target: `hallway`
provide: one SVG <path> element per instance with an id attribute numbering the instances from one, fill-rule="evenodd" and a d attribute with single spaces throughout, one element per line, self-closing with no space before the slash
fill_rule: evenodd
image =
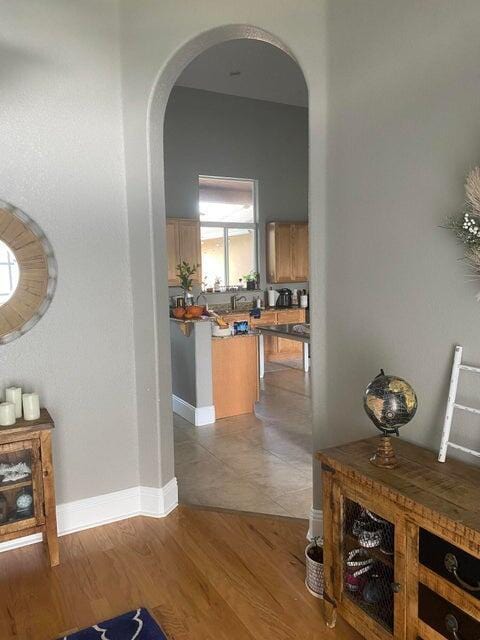
<path id="1" fill-rule="evenodd" d="M 312 502 L 311 429 L 309 375 L 297 368 L 288 367 L 281 363 L 269 363 L 262 385 L 260 401 L 256 406 L 256 413 L 219 420 L 215 424 L 196 428 L 174 413 L 175 457 L 175 469 L 179 487 L 179 498 L 181 503 L 303 518 L 308 518 Z"/>

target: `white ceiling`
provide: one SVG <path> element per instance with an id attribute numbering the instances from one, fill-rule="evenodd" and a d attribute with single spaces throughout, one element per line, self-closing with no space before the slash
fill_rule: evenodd
<path id="1" fill-rule="evenodd" d="M 212 47 L 197 57 L 178 78 L 177 85 L 221 93 L 306 107 L 308 106 L 308 93 L 303 74 L 296 62 L 281 50 L 267 43 L 254 40 L 243 39 L 226 42 Z M 239 71 L 240 75 L 231 76 L 230 73 Z"/>

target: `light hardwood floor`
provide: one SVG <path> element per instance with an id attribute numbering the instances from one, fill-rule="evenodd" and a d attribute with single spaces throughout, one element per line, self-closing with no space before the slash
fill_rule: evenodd
<path id="1" fill-rule="evenodd" d="M 256 406 L 255 413 L 219 420 L 215 424 L 196 428 L 178 416 L 174 416 L 175 454 L 175 467 L 179 488 L 179 495 L 182 503 L 217 507 L 262 513 L 308 518 L 312 499 L 311 423 L 309 377 L 303 370 L 268 362 L 266 375 L 262 383 L 260 401 Z M 301 361 L 288 363 L 301 367 Z"/>
<path id="2" fill-rule="evenodd" d="M 135 518 L 60 538 L 61 565 L 51 570 L 40 544 L 0 554 L 0 639 L 5 640 L 51 640 L 139 606 L 147 607 L 164 629 L 170 640 L 359 640 L 358 634 L 340 620 L 335 630 L 328 629 L 323 622 L 320 602 L 308 594 L 304 585 L 305 523 L 286 518 L 222 512 L 191 507 L 180 507 L 165 519 Z"/>

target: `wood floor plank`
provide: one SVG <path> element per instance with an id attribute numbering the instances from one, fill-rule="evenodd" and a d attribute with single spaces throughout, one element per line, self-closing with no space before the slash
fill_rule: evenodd
<path id="1" fill-rule="evenodd" d="M 60 541 L 62 562 L 59 567 L 49 568 L 40 544 L 0 555 L 0 640 L 51 640 L 139 606 L 147 607 L 164 629 L 170 640 L 357 640 L 360 636 L 340 620 L 337 630 L 330 630 L 324 624 L 319 601 L 308 594 L 304 585 L 305 523 L 291 519 L 221 512 L 196 508 L 180 507 L 165 519 L 135 518 L 63 537 Z"/>

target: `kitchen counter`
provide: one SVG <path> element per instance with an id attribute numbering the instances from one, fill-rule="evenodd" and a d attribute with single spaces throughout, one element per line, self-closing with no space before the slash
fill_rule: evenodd
<path id="1" fill-rule="evenodd" d="M 234 339 L 247 338 L 251 336 L 255 336 L 259 335 L 259 332 L 255 329 L 251 330 L 248 330 L 250 331 L 246 334 L 241 334 L 225 336 L 218 336 L 212 335 L 212 340 L 229 340 Z"/>

